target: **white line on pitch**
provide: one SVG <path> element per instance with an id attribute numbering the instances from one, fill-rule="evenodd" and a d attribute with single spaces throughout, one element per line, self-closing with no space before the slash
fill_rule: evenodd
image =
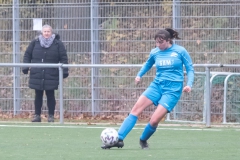
<path id="1" fill-rule="evenodd" d="M 29 125 L 31 126 L 25 125 L 0 125 L 0 127 L 8 127 L 25 128 L 84 128 L 95 129 L 93 128 L 98 129 L 102 129 L 107 128 L 109 127 L 103 127 L 105 126 L 100 127 L 96 126 L 54 126 L 56 125 L 52 126 L 35 126 Z M 222 129 L 207 129 L 201 128 L 203 129 L 199 128 L 200 129 L 196 128 L 188 128 L 190 129 L 186 128 L 164 128 L 160 127 L 156 129 L 159 130 L 177 130 L 198 131 L 222 131 Z M 136 130 L 140 129 L 141 130 L 145 128 L 134 128 L 132 129 Z M 113 128 L 118 129 L 118 127 L 110 127 Z"/>

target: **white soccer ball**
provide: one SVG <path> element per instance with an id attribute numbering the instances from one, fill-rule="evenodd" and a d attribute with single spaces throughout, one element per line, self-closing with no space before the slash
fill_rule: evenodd
<path id="1" fill-rule="evenodd" d="M 111 128 L 107 128 L 103 130 L 100 137 L 102 141 L 103 144 L 107 146 L 111 146 L 117 143 L 118 141 L 118 133 L 115 129 Z"/>

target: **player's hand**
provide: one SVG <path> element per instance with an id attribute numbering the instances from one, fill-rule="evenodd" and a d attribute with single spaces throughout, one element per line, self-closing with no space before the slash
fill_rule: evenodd
<path id="1" fill-rule="evenodd" d="M 191 87 L 187 86 L 186 85 L 183 89 L 183 92 L 187 92 L 187 93 L 191 92 Z"/>
<path id="2" fill-rule="evenodd" d="M 138 84 L 140 81 L 141 79 L 138 75 L 135 79 L 135 84 Z"/>

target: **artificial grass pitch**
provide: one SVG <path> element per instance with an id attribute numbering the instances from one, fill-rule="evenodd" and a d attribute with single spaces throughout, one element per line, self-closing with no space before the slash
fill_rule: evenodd
<path id="1" fill-rule="evenodd" d="M 221 160 L 239 160 L 240 154 L 240 128 L 205 128 L 183 127 L 159 127 L 153 136 L 149 139 L 150 149 L 146 150 L 140 149 L 139 143 L 139 139 L 144 127 L 138 126 L 133 129 L 124 141 L 125 145 L 122 149 L 115 148 L 104 150 L 100 148 L 101 144 L 100 135 L 103 129 L 107 127 L 113 127 L 117 129 L 120 126 L 78 125 L 32 124 L 0 124 L 0 160 L 73 160 L 83 160 L 87 159 L 100 160 L 146 160 L 153 159 L 176 160 Z"/>

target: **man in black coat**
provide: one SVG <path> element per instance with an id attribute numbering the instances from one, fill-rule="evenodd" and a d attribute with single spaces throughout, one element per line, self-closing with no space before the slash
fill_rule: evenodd
<path id="1" fill-rule="evenodd" d="M 47 98 L 47 103 L 49 116 L 48 117 L 48 122 L 54 122 L 54 113 L 56 102 L 55 98 L 54 91 L 58 89 L 59 81 L 59 72 L 58 68 L 34 68 L 36 67 L 28 68 L 24 67 L 21 71 L 25 74 L 28 74 L 29 69 L 30 71 L 29 88 L 35 89 L 35 102 L 34 100 L 35 108 L 35 115 L 32 122 L 41 122 L 41 111 L 43 100 L 43 94 L 45 90 Z M 26 63 L 61 63 L 68 64 L 68 59 L 65 48 L 63 44 L 60 39 L 60 36 L 52 33 L 52 27 L 48 25 L 44 25 L 42 28 L 42 33 L 35 39 L 30 43 L 24 55 L 23 62 Z M 63 68 L 63 76 L 64 78 L 68 77 L 68 68 Z"/>

